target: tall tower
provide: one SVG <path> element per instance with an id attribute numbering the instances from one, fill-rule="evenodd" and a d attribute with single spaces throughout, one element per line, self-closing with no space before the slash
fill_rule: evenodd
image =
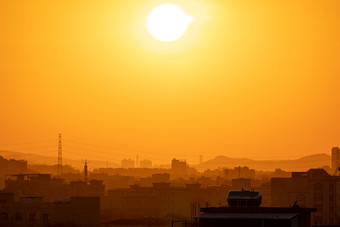
<path id="1" fill-rule="evenodd" d="M 87 159 L 86 161 L 85 159 L 84 172 L 85 182 L 87 182 L 88 178 L 87 179 L 88 173 Z"/>
<path id="2" fill-rule="evenodd" d="M 58 149 L 58 174 L 61 175 L 62 173 L 62 147 L 61 134 L 59 133 Z"/>

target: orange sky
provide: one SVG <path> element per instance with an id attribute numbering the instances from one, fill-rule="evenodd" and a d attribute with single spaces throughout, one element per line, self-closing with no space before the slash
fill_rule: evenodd
<path id="1" fill-rule="evenodd" d="M 19 1 L 0 1 L 0 149 L 20 149 L 14 146 L 2 146 L 28 141 L 57 140 L 58 132 L 62 133 L 64 139 L 82 141 L 92 144 L 123 148 L 119 150 L 101 149 L 107 154 L 64 147 L 64 156 L 78 158 L 75 152 L 89 159 L 109 159 L 118 162 L 122 157 L 133 158 L 139 153 L 140 158 L 151 158 L 157 163 L 169 163 L 173 157 L 186 159 L 191 163 L 197 163 L 199 154 L 203 154 L 204 160 L 219 155 L 260 159 L 291 159 L 315 153 L 329 153 L 332 146 L 340 146 L 340 0 L 321 1 L 231 0 L 196 1 L 190 0 L 173 1 L 151 0 L 104 1 L 84 0 Z M 165 2 L 178 3 L 185 11 L 196 18 L 182 39 L 171 43 L 162 43 L 150 37 L 145 27 L 146 17 L 153 7 Z M 57 156 L 57 145 L 53 144 L 47 148 L 23 147 L 22 151 Z"/>

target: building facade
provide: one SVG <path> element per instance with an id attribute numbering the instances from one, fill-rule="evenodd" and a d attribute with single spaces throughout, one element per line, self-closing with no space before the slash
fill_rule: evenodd
<path id="1" fill-rule="evenodd" d="M 44 203 L 40 197 L 33 197 L 23 198 L 18 202 L 14 202 L 14 193 L 0 192 L 0 226 L 4 227 L 35 226 L 70 226 L 99 227 L 99 216 L 100 210 L 98 197 L 73 197 L 66 199 L 61 199 L 53 203 Z"/>
<path id="2" fill-rule="evenodd" d="M 250 227 L 248 226 L 257 227 L 311 227 L 310 218 L 310 214 L 316 209 L 306 208 L 292 208 L 284 207 L 286 208 L 262 207 L 211 207 L 207 208 L 202 208 L 201 211 L 202 213 L 194 217 L 197 221 L 200 227 L 232 227 L 236 226 L 241 227 Z"/>
<path id="3" fill-rule="evenodd" d="M 6 176 L 5 185 L 5 190 L 11 192 L 15 194 L 16 201 L 23 197 L 41 197 L 44 202 L 53 202 L 58 199 L 63 197 L 82 196 L 89 196 L 100 197 L 104 196 L 105 192 L 105 186 L 102 181 L 98 180 L 80 181 L 71 181 L 70 183 L 66 183 L 61 179 L 51 178 L 51 174 L 12 174 Z"/>
<path id="4" fill-rule="evenodd" d="M 322 169 L 311 169 L 307 172 L 293 172 L 291 178 L 271 178 L 271 205 L 277 207 L 277 206 L 281 207 L 282 206 L 286 207 L 295 204 L 301 207 L 311 207 L 316 208 L 316 212 L 312 214 L 312 225 L 340 225 L 340 176 L 332 176 Z"/>
<path id="5" fill-rule="evenodd" d="M 337 173 L 338 169 L 340 166 L 340 148 L 338 147 L 333 147 L 332 150 L 332 170 L 333 174 Z"/>

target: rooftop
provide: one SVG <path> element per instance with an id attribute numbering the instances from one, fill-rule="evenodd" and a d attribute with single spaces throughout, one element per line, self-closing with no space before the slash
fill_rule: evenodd
<path id="1" fill-rule="evenodd" d="M 205 218 L 218 219 L 284 219 L 289 220 L 299 215 L 298 213 L 204 213 L 196 216 L 193 218 L 207 219 Z"/>
<path id="2" fill-rule="evenodd" d="M 315 212 L 317 208 L 308 208 L 288 207 L 234 207 L 224 206 L 222 207 L 213 207 L 201 208 L 201 212 L 208 213 L 222 214 L 231 213 L 235 213 L 233 214 L 240 213 L 251 213 L 272 214 L 299 214 L 304 213 Z"/>

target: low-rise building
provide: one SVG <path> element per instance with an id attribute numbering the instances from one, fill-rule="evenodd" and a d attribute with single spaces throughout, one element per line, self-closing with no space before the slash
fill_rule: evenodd
<path id="1" fill-rule="evenodd" d="M 105 199 L 104 210 L 111 210 L 111 216 L 112 220 L 122 218 L 139 218 L 148 216 L 158 218 L 162 218 L 166 216 L 173 215 L 190 221 L 194 214 L 198 214 L 201 207 L 214 206 L 221 206 L 226 205 L 228 188 L 225 186 L 213 186 L 202 188 L 200 184 L 188 184 L 184 187 L 174 187 L 169 183 L 162 182 L 160 183 L 153 183 L 153 187 L 141 187 L 137 185 L 132 186 L 126 189 L 122 189 L 108 190 L 108 195 Z"/>
<path id="2" fill-rule="evenodd" d="M 41 197 L 44 202 L 52 202 L 59 198 L 63 197 L 80 196 L 93 196 L 100 197 L 104 196 L 105 192 L 105 186 L 102 181 L 98 180 L 80 181 L 72 181 L 69 183 L 65 183 L 62 179 L 58 179 L 52 178 L 50 174 L 14 174 L 10 175 L 6 175 L 5 186 L 5 190 L 11 192 L 15 193 L 15 198 L 18 199 L 22 197 Z"/>
<path id="3" fill-rule="evenodd" d="M 312 214 L 312 225 L 340 225 L 340 176 L 332 176 L 322 169 L 311 169 L 307 172 L 293 172 L 291 178 L 271 178 L 271 205 L 276 207 L 289 206 L 296 204 L 300 207 L 313 207 L 318 210 Z"/>
<path id="4" fill-rule="evenodd" d="M 209 207 L 207 208 L 201 208 L 201 214 L 195 216 L 196 222 L 201 227 L 226 227 L 230 226 L 247 227 L 251 226 L 254 227 L 311 227 L 310 218 L 310 214 L 315 211 L 315 209 L 309 208 L 296 208 L 283 207 L 279 208 L 271 207 Z"/>
<path id="5" fill-rule="evenodd" d="M 99 226 L 99 214 L 100 210 L 98 197 L 72 197 L 51 202 L 45 203 L 40 197 L 29 197 L 21 198 L 19 202 L 15 202 L 13 193 L 4 192 L 0 192 L 0 226 L 4 227 L 29 226 L 27 227 L 34 226 L 74 226 L 95 227 Z"/>

